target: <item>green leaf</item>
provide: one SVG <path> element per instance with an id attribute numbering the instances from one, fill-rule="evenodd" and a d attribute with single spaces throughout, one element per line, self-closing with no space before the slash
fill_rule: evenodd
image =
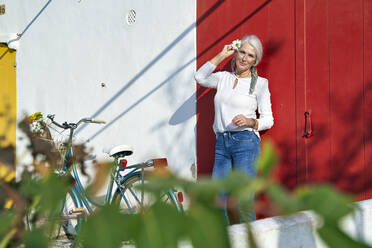
<path id="1" fill-rule="evenodd" d="M 59 176 L 51 172 L 47 177 L 39 180 L 33 179 L 28 179 L 22 187 L 22 191 L 29 195 L 34 199 L 39 199 L 38 206 L 41 212 L 46 213 L 50 213 L 59 214 L 61 207 L 63 201 L 69 189 L 69 181 L 67 177 Z"/>
<path id="2" fill-rule="evenodd" d="M 48 243 L 49 241 L 45 234 L 45 233 L 44 229 L 40 228 L 35 228 L 32 230 L 25 233 L 24 240 L 25 247 L 31 247 L 46 248 L 48 247 Z"/>
<path id="3" fill-rule="evenodd" d="M 181 212 L 177 211 L 175 207 L 171 205 L 158 201 L 151 208 L 146 211 L 144 211 L 140 214 L 142 222 L 141 230 L 135 238 L 136 243 L 138 248 L 148 248 L 146 247 L 158 248 L 177 247 L 179 241 L 186 237 L 185 230 L 187 226 L 188 221 L 186 216 Z"/>
<path id="4" fill-rule="evenodd" d="M 262 152 L 257 162 L 259 172 L 260 176 L 264 178 L 268 178 L 270 175 L 273 169 L 277 163 L 277 156 L 275 150 L 274 144 L 270 141 L 269 140 L 265 140 L 262 145 Z"/>
<path id="5" fill-rule="evenodd" d="M 128 215 L 121 213 L 117 206 L 114 204 L 112 205 L 106 205 L 99 209 L 92 215 L 88 216 L 87 221 L 83 223 L 81 233 L 78 238 L 83 247 L 90 247 L 95 248 L 110 247 L 114 248 L 117 247 L 121 247 L 123 241 L 127 241 L 133 238 L 137 233 L 141 232 L 140 225 L 140 220 L 137 215 Z"/>
<path id="6" fill-rule="evenodd" d="M 301 190 L 297 197 L 302 209 L 308 210 L 309 209 L 313 210 L 324 219 L 325 222 L 330 222 L 337 223 L 343 217 L 350 213 L 355 209 L 354 205 L 349 197 L 342 194 L 336 191 L 332 186 L 326 185 L 320 185 L 313 187 L 306 190 Z"/>
<path id="7" fill-rule="evenodd" d="M 216 208 L 212 208 L 208 205 L 203 204 L 198 202 L 196 202 L 190 207 L 189 214 L 192 219 L 192 225 L 188 231 L 193 247 L 198 248 L 212 247 L 217 248 L 226 248 L 230 247 L 229 236 L 228 236 L 226 220 L 222 210 Z"/>
<path id="8" fill-rule="evenodd" d="M 318 233 L 322 240 L 330 247 L 336 247 L 334 248 L 342 247 L 363 248 L 370 248 L 372 247 L 368 245 L 358 241 L 354 240 L 340 229 L 337 224 L 331 223 L 325 223 L 325 225 L 317 230 Z"/>
<path id="9" fill-rule="evenodd" d="M 2 239 L 2 237 L 8 233 L 12 226 L 16 216 L 16 214 L 14 210 L 6 210 L 6 209 L 1 212 L 0 213 L 0 224 L 1 222 L 0 229 L 0 239 Z"/>
<path id="10" fill-rule="evenodd" d="M 267 189 L 267 193 L 274 202 L 279 206 L 283 213 L 284 214 L 289 214 L 300 210 L 300 206 L 296 198 L 291 197 L 289 193 L 281 185 L 275 184 L 274 183 L 269 185 Z"/>
<path id="11" fill-rule="evenodd" d="M 185 192 L 192 198 L 197 201 L 202 202 L 204 202 L 204 204 L 214 204 L 217 195 L 222 192 L 226 191 L 225 184 L 222 180 L 215 180 L 203 179 L 195 183 L 191 183 L 185 188 Z"/>

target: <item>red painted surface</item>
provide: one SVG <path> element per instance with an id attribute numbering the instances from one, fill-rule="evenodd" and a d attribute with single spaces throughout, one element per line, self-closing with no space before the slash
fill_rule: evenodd
<path id="1" fill-rule="evenodd" d="M 371 8 L 364 8 L 364 1 L 338 1 L 332 0 L 326 1 L 296 1 L 296 18 L 301 21 L 301 26 L 297 22 L 296 46 L 297 59 L 296 70 L 301 76 L 296 79 L 297 95 L 297 117 L 300 122 L 303 109 L 310 110 L 312 114 L 313 137 L 306 139 L 300 138 L 298 133 L 298 183 L 331 182 L 342 190 L 354 193 L 357 199 L 365 199 L 368 191 L 372 190 L 372 184 L 367 181 L 370 164 L 370 149 L 366 147 L 371 141 L 367 134 L 372 126 L 366 124 L 366 118 L 372 114 L 365 106 L 367 100 L 366 87 L 370 87 L 371 81 L 366 81 L 365 74 L 372 70 L 364 65 L 370 59 L 365 57 L 365 50 L 371 49 L 371 43 L 364 42 L 369 32 L 365 28 L 365 21 L 366 13 L 371 12 Z"/>
<path id="2" fill-rule="evenodd" d="M 363 12 L 363 1 L 337 1 L 333 0 L 329 2 L 330 19 L 329 22 L 329 36 L 330 48 L 329 55 L 330 59 L 329 63 L 330 73 L 330 99 L 331 121 L 332 132 L 330 136 L 332 141 L 331 152 L 331 159 L 332 175 L 331 180 L 342 189 L 353 192 L 359 195 L 359 198 L 364 198 L 365 179 L 364 172 L 364 165 L 363 114 L 363 102 L 364 98 L 363 87 Z M 351 120 L 353 125 L 347 125 Z M 372 184 L 367 187 L 371 188 Z"/>
<path id="3" fill-rule="evenodd" d="M 197 64 L 198 68 L 218 53 L 224 45 L 247 34 L 255 34 L 262 40 L 264 48 L 264 57 L 258 68 L 258 74 L 269 79 L 269 87 L 271 92 L 275 124 L 273 128 L 262 135 L 263 139 L 272 138 L 276 144 L 281 155 L 281 162 L 275 175 L 281 181 L 290 188 L 302 183 L 331 182 L 341 189 L 355 194 L 357 199 L 372 198 L 372 121 L 372 45 L 372 2 L 367 0 L 274 0 L 233 0 L 218 1 L 214 0 L 198 0 L 197 5 Z M 212 130 L 213 118 L 213 103 L 214 91 L 198 86 L 197 93 L 197 158 L 199 175 L 210 175 L 213 164 L 215 136 Z M 308 109 L 311 113 L 312 137 L 308 138 L 303 137 L 305 122 L 304 114 Z M 219 69 L 228 69 L 229 61 L 219 67 Z"/>
<path id="4" fill-rule="evenodd" d="M 330 121 L 329 94 L 330 90 L 329 79 L 329 67 L 328 20 L 328 3 L 321 0 L 316 0 L 312 1 L 296 1 L 296 30 L 296 51 L 297 57 L 295 65 L 298 76 L 295 81 L 296 89 L 297 149 L 297 183 L 319 182 L 328 180 L 331 171 L 329 162 L 330 160 L 330 134 L 331 130 Z M 303 137 L 305 121 L 304 111 L 309 111 L 312 123 L 312 135 L 309 139 Z"/>
<path id="5" fill-rule="evenodd" d="M 366 191 L 365 192 L 365 199 L 372 199 L 372 187 L 369 187 L 367 183 L 371 181 L 372 171 L 372 115 L 371 111 L 372 101 L 372 39 L 372 1 L 364 1 L 363 11 L 364 19 L 363 26 L 364 32 L 363 45 L 364 43 L 363 54 L 363 71 L 364 69 L 363 80 L 364 104 L 362 110 L 363 114 L 364 148 L 364 182 Z"/>

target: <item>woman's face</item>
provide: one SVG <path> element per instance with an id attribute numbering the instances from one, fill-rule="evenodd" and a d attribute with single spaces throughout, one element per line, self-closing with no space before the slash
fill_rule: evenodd
<path id="1" fill-rule="evenodd" d="M 244 72 L 250 69 L 254 64 L 256 60 L 256 53 L 254 47 L 252 46 L 247 42 L 246 41 L 238 50 L 236 56 L 236 69 L 238 73 Z"/>

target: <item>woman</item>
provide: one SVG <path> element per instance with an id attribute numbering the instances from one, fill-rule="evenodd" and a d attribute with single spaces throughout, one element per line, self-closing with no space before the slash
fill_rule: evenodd
<path id="1" fill-rule="evenodd" d="M 257 75 L 256 67 L 262 58 L 262 45 L 259 39 L 254 35 L 244 36 L 239 45 L 225 45 L 221 52 L 205 64 L 196 72 L 195 77 L 196 81 L 205 87 L 218 89 L 214 99 L 215 115 L 213 129 L 216 134 L 216 144 L 215 157 L 212 178 L 217 179 L 225 178 L 232 170 L 239 170 L 253 178 L 256 177 L 257 172 L 255 166 L 255 161 L 259 154 L 260 148 L 260 144 L 259 131 L 271 128 L 273 124 L 273 117 L 271 107 L 270 93 L 268 86 L 268 80 Z M 214 73 L 213 72 L 218 65 L 227 58 L 235 53 L 231 62 L 232 72 L 223 71 Z M 248 214 L 240 210 L 240 221 L 244 220 L 248 220 L 252 221 L 256 219 L 255 213 L 252 209 Z M 224 196 L 225 216 L 229 224 L 226 208 L 226 196 Z M 259 118 L 255 115 L 258 109 Z"/>

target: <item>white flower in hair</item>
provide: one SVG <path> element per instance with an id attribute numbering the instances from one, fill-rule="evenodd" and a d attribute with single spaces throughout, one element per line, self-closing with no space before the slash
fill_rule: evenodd
<path id="1" fill-rule="evenodd" d="M 232 42 L 232 46 L 234 50 L 238 50 L 240 48 L 241 44 L 241 40 L 235 40 Z"/>

